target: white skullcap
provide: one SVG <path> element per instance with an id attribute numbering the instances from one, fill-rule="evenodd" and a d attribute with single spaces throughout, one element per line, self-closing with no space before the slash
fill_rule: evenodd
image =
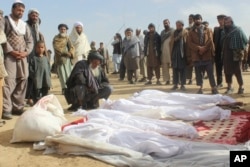
<path id="1" fill-rule="evenodd" d="M 15 0 L 14 3 L 15 4 L 16 3 L 20 3 L 25 4 L 20 0 Z"/>
<path id="2" fill-rule="evenodd" d="M 34 12 L 38 14 L 39 14 L 39 11 L 37 9 L 33 8 L 28 11 L 28 15 Z"/>
<path id="3" fill-rule="evenodd" d="M 83 23 L 79 21 L 75 23 L 74 26 L 75 27 L 79 26 L 83 27 Z"/>

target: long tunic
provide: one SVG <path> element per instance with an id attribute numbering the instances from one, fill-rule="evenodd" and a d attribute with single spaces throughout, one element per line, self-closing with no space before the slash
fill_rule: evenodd
<path id="1" fill-rule="evenodd" d="M 124 61 L 125 65 L 127 70 L 134 70 L 139 69 L 140 52 L 141 52 L 140 46 L 139 42 L 140 42 L 137 37 L 133 36 L 131 40 L 127 40 L 125 38 L 123 42 L 123 47 L 124 53 L 123 51 Z"/>
<path id="2" fill-rule="evenodd" d="M 68 78 L 70 75 L 72 69 L 71 58 L 74 58 L 74 48 L 71 42 L 67 36 L 66 37 L 62 37 L 59 33 L 59 35 L 56 35 L 53 40 L 53 45 L 55 53 L 55 63 L 57 66 L 57 70 L 60 82 L 62 89 L 64 89 L 68 86 L 66 86 L 66 82 Z"/>
<path id="3" fill-rule="evenodd" d="M 153 34 L 149 34 L 148 48 L 147 61 L 147 66 L 150 67 L 155 67 L 160 66 L 160 55 L 157 55 L 157 52 L 155 48 L 155 35 Z"/>
<path id="4" fill-rule="evenodd" d="M 224 73 L 227 74 L 233 74 L 236 72 L 234 71 L 239 71 L 239 69 L 241 66 L 241 61 L 234 61 L 233 58 L 233 50 L 229 48 L 230 42 L 230 40 L 225 39 L 224 44 L 223 53 L 223 57 Z"/>
<path id="5" fill-rule="evenodd" d="M 5 31 L 7 38 L 7 42 L 4 48 L 5 58 L 5 67 L 8 74 L 8 78 L 14 79 L 19 78 L 23 78 L 27 79 L 28 75 L 28 66 L 27 57 L 24 58 L 20 60 L 17 60 L 16 58 L 9 54 L 12 51 L 19 51 L 23 52 L 26 51 L 29 55 L 34 47 L 32 35 L 27 25 L 26 27 L 26 31 L 25 35 L 20 35 L 18 34 L 13 30 L 11 25 L 7 18 L 5 20 Z"/>
<path id="6" fill-rule="evenodd" d="M 29 67 L 30 75 L 33 79 L 34 85 L 36 90 L 37 89 L 46 88 L 50 88 L 51 86 L 50 70 L 50 66 L 49 62 L 48 57 L 45 56 L 41 57 L 34 55 L 30 60 L 30 65 Z"/>

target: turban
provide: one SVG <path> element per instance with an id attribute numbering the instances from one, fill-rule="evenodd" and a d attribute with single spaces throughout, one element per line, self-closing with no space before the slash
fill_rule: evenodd
<path id="1" fill-rule="evenodd" d="M 74 25 L 74 27 L 80 26 L 83 27 L 83 24 L 82 23 L 78 21 L 78 23 L 77 21 Z"/>
<path id="2" fill-rule="evenodd" d="M 25 8 L 25 7 L 24 3 L 20 0 L 14 0 L 16 1 L 12 4 L 12 8 L 15 8 L 17 6 L 15 5 L 20 5 Z"/>
<path id="3" fill-rule="evenodd" d="M 3 15 L 3 11 L 1 9 L 0 11 L 0 15 Z"/>
<path id="4" fill-rule="evenodd" d="M 88 60 L 90 60 L 97 59 L 102 61 L 103 60 L 103 56 L 97 51 L 90 51 L 88 55 Z"/>
<path id="5" fill-rule="evenodd" d="M 20 0 L 14 0 L 16 1 L 12 4 L 20 3 L 22 4 L 24 3 Z"/>
<path id="6" fill-rule="evenodd" d="M 176 23 L 179 23 L 183 25 L 184 27 L 184 22 L 181 20 L 177 20 Z"/>
<path id="7" fill-rule="evenodd" d="M 28 15 L 32 13 L 36 13 L 39 14 L 39 11 L 37 9 L 33 8 L 28 11 Z"/>
<path id="8" fill-rule="evenodd" d="M 126 32 L 130 31 L 133 32 L 133 29 L 132 28 L 128 28 L 124 31 Z"/>
<path id="9" fill-rule="evenodd" d="M 68 26 L 65 24 L 59 24 L 58 27 L 58 31 L 61 27 L 65 27 L 68 31 Z"/>

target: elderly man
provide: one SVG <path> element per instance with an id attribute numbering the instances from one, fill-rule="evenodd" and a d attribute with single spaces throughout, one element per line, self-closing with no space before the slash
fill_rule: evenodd
<path id="1" fill-rule="evenodd" d="M 179 81 L 180 78 L 181 87 L 180 89 L 184 91 L 185 90 L 186 90 L 184 85 L 186 84 L 185 67 L 186 69 L 186 43 L 188 31 L 187 30 L 183 28 L 184 24 L 184 22 L 180 20 L 176 21 L 176 29 L 171 37 L 170 47 L 171 59 L 173 71 L 173 86 L 172 90 L 174 90 L 178 89 L 178 85 Z"/>
<path id="2" fill-rule="evenodd" d="M 212 36 L 209 29 L 208 29 L 203 25 L 202 24 L 202 17 L 200 14 L 196 14 L 194 17 L 195 24 L 188 34 L 188 46 L 191 51 L 191 59 L 194 65 L 195 69 L 196 79 L 196 84 L 201 87 L 200 88 L 197 93 L 202 95 L 203 91 L 203 75 L 204 71 L 206 71 L 209 79 L 212 94 L 216 94 L 218 93 L 214 77 L 213 70 L 213 61 L 212 63 L 213 57 L 213 41 Z"/>
<path id="3" fill-rule="evenodd" d="M 161 53 L 162 51 L 161 59 L 162 71 L 163 79 L 166 85 L 169 85 L 170 83 L 170 73 L 169 71 L 171 63 L 171 57 L 170 48 L 169 48 L 171 40 L 170 36 L 173 34 L 174 30 L 174 29 L 170 27 L 170 21 L 167 19 L 166 18 L 163 22 L 164 28 L 161 33 Z"/>
<path id="4" fill-rule="evenodd" d="M 109 82 L 103 70 L 100 66 L 101 62 L 104 58 L 98 53 L 100 52 L 96 52 L 92 51 L 94 52 L 90 52 L 88 56 L 88 60 L 83 60 L 76 63 L 68 80 L 67 81 L 67 89 L 65 93 L 65 97 L 68 103 L 68 104 L 72 104 L 69 110 L 75 111 L 79 108 L 86 109 L 93 109 L 98 107 L 99 105 L 98 101 L 102 98 L 108 99 L 111 93 L 111 87 L 109 86 Z"/>
<path id="5" fill-rule="evenodd" d="M 191 51 L 187 45 L 186 53 L 187 59 L 186 74 L 186 79 L 188 80 L 188 84 L 190 85 L 192 84 L 193 72 L 193 66 L 190 54 L 191 54 Z M 190 31 L 194 25 L 194 14 L 190 14 L 188 18 L 189 25 L 186 28 L 187 31 Z"/>
<path id="6" fill-rule="evenodd" d="M 160 74 L 161 56 L 161 37 L 155 30 L 155 25 L 152 23 L 151 22 L 148 26 L 149 32 L 146 34 L 144 44 L 144 55 L 147 56 L 147 68 L 148 82 L 145 83 L 145 85 L 151 85 L 152 83 L 153 72 L 154 70 L 157 79 L 156 83 L 157 85 L 161 85 L 160 78 Z"/>
<path id="7" fill-rule="evenodd" d="M 21 19 L 23 15 L 25 9 L 25 5 L 20 1 L 16 1 L 12 6 L 12 13 L 8 16 L 5 17 L 5 33 L 7 37 L 7 42 L 4 47 L 5 59 L 4 64 L 8 75 L 5 79 L 5 85 L 3 88 L 3 94 L 4 98 L 3 103 L 3 119 L 11 119 L 13 114 L 21 115 L 23 112 L 25 95 L 27 87 L 28 69 L 28 64 L 27 57 L 31 52 L 33 48 L 33 41 L 31 32 L 26 23 Z"/>
<path id="8" fill-rule="evenodd" d="M 58 28 L 59 32 L 59 34 L 54 37 L 53 42 L 53 46 L 55 54 L 55 63 L 57 67 L 58 75 L 60 82 L 62 90 L 62 94 L 64 94 L 66 87 L 67 89 L 66 82 L 67 80 L 70 75 L 72 68 L 72 60 L 74 57 L 74 48 L 72 43 L 69 38 L 67 34 L 68 26 L 65 24 L 59 24 Z"/>
<path id="9" fill-rule="evenodd" d="M 139 70 L 140 66 L 139 64 L 141 52 L 140 43 L 139 39 L 135 36 L 133 35 L 133 31 L 131 28 L 127 28 L 125 31 L 125 38 L 124 38 L 122 47 L 124 59 L 125 66 L 127 70 L 127 78 L 129 82 L 129 84 L 133 84 L 137 82 L 139 74 Z M 133 77 L 134 75 L 134 79 L 133 81 Z"/>
<path id="10" fill-rule="evenodd" d="M 40 33 L 39 28 L 40 23 L 41 21 L 39 17 L 39 11 L 36 9 L 30 9 L 28 13 L 28 17 L 27 24 L 31 31 L 34 43 L 34 46 L 38 41 L 42 41 L 45 42 L 44 36 Z M 26 94 L 27 104 L 31 105 L 32 107 L 33 103 L 33 99 L 32 95 L 34 90 L 33 89 L 33 78 L 29 76 L 28 79 L 28 84 Z M 28 57 L 30 59 L 34 54 L 31 53 Z M 45 52 L 46 57 L 47 56 L 47 52 Z"/>
<path id="11" fill-rule="evenodd" d="M 87 60 L 87 56 L 89 51 L 91 50 L 90 45 L 87 37 L 83 31 L 83 24 L 80 22 L 76 22 L 69 36 L 69 38 L 73 45 L 75 49 L 74 58 L 72 60 L 73 65 L 75 65 L 76 62 L 82 60 Z"/>
<path id="12" fill-rule="evenodd" d="M 224 70 L 227 85 L 227 89 L 226 94 L 230 94 L 233 93 L 232 80 L 232 76 L 235 75 L 239 86 L 238 90 L 238 94 L 244 94 L 243 81 L 241 70 L 241 66 L 242 60 L 244 53 L 244 51 L 247 45 L 248 40 L 245 34 L 240 27 L 235 26 L 233 20 L 230 16 L 224 18 L 224 30 L 222 36 L 223 43 L 222 46 L 223 46 L 222 51 Z"/>
<path id="13" fill-rule="evenodd" d="M 4 125 L 6 121 L 2 120 L 3 106 L 3 91 L 4 79 L 7 75 L 7 73 L 5 69 L 4 62 L 4 56 L 2 48 L 2 44 L 6 43 L 7 41 L 4 31 L 4 25 L 3 16 L 3 12 L 4 11 L 0 10 L 0 127 Z"/>

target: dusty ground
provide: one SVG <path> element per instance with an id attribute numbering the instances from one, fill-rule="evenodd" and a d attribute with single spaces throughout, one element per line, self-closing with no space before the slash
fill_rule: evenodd
<path id="1" fill-rule="evenodd" d="M 81 156 L 53 155 L 43 155 L 41 151 L 34 151 L 32 148 L 33 143 L 26 143 L 10 144 L 9 142 L 12 136 L 13 128 L 18 117 L 16 116 L 11 121 L 6 121 L 6 125 L 0 128 L 0 167 L 73 167 L 111 167 L 111 165 L 106 164 L 97 160 L 87 157 Z M 170 91 L 171 85 L 163 85 L 159 86 L 155 85 L 155 80 L 152 80 L 154 84 L 150 86 L 146 86 L 142 83 L 138 83 L 135 85 L 130 85 L 125 81 L 118 81 L 118 75 L 111 75 L 111 74 L 107 76 L 110 78 L 111 85 L 114 87 L 114 91 L 110 98 L 112 100 L 120 98 L 126 98 L 132 95 L 134 92 L 149 88 L 161 90 L 166 91 Z M 58 80 L 57 76 L 52 76 L 53 88 L 50 93 L 56 95 L 61 103 L 65 111 L 66 117 L 69 121 L 77 119 L 77 117 L 73 117 L 67 110 L 68 106 L 64 98 L 61 94 L 61 89 Z M 249 103 L 250 101 L 250 91 L 249 78 L 250 72 L 243 73 L 244 77 L 245 87 L 245 95 L 240 95 L 234 94 L 231 96 L 238 100 L 236 101 L 241 101 L 245 103 L 244 108 L 250 111 Z M 195 93 L 197 90 L 194 80 L 193 85 L 186 85 L 187 93 Z M 205 94 L 210 94 L 210 90 L 208 84 L 208 80 L 205 80 Z M 234 82 L 235 92 L 238 88 L 236 82 L 234 78 Z M 225 92 L 225 87 L 219 90 L 220 94 Z"/>

